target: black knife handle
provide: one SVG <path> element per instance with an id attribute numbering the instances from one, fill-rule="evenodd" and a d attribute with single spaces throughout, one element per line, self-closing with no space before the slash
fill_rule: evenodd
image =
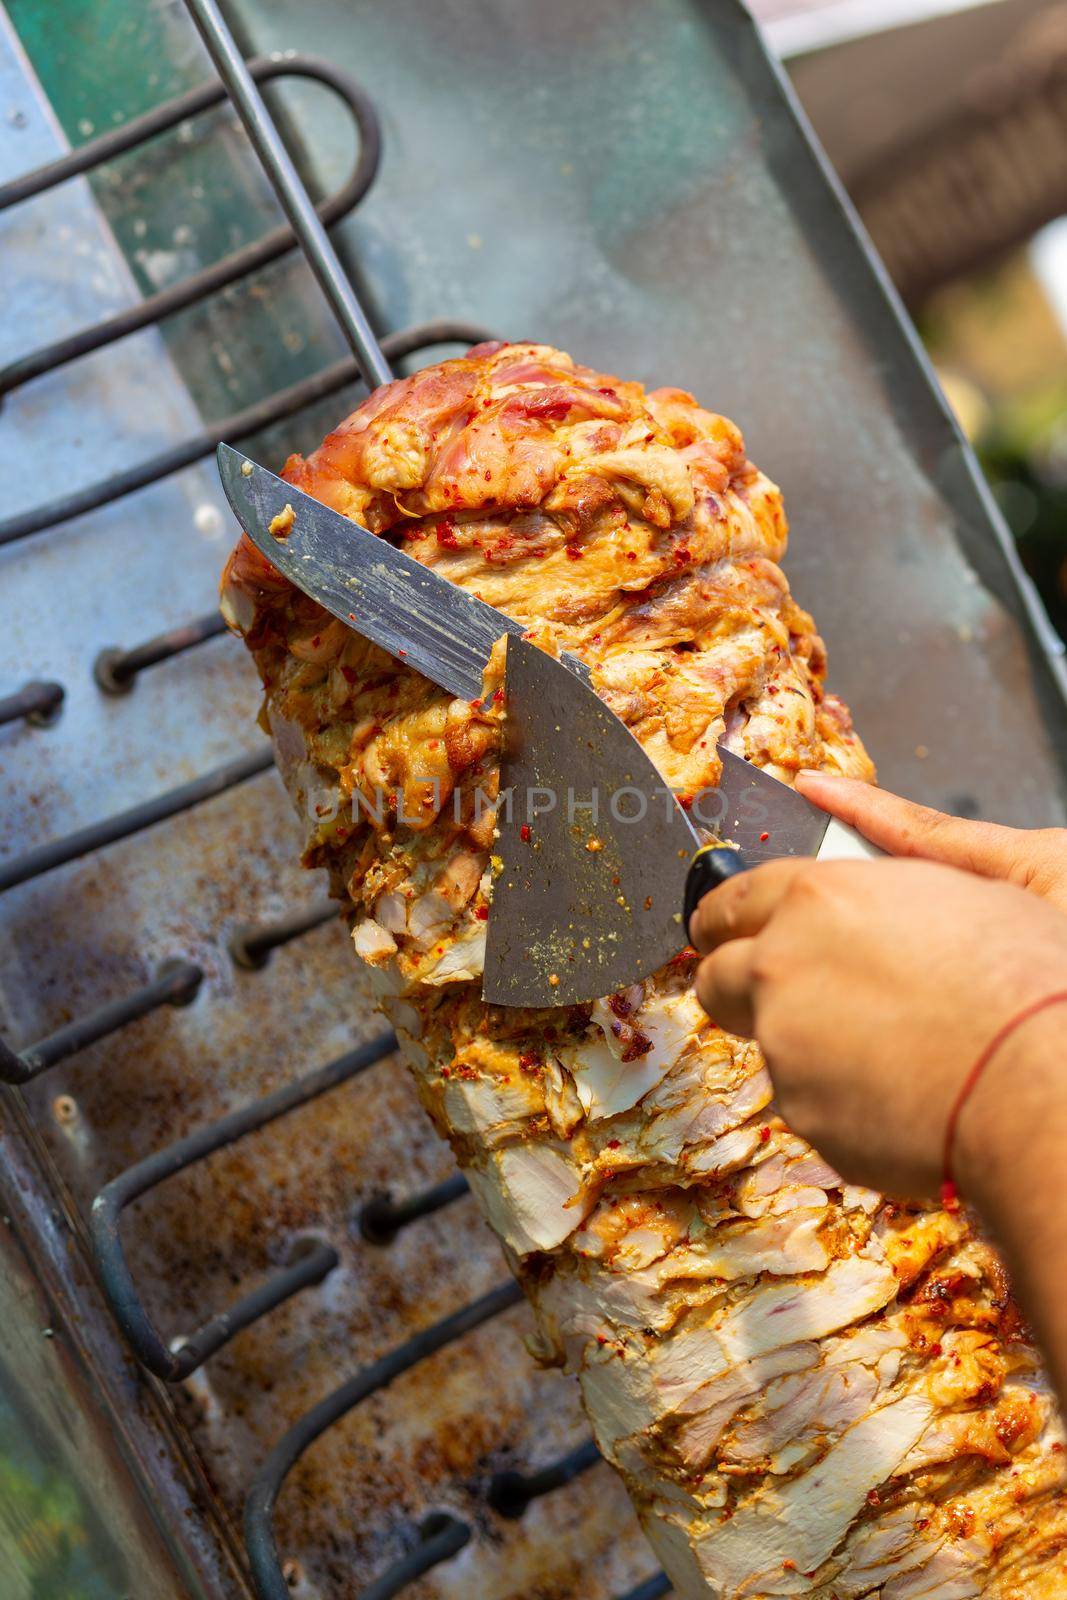
<path id="1" fill-rule="evenodd" d="M 690 921 L 699 902 L 706 894 L 729 879 L 747 870 L 753 865 L 739 850 L 720 846 L 706 846 L 695 855 L 690 865 L 686 879 L 684 895 L 684 925 L 688 939 Z"/>

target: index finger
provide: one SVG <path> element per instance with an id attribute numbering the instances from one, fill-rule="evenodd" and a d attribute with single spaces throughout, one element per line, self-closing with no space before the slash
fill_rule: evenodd
<path id="1" fill-rule="evenodd" d="M 759 933 L 773 914 L 798 875 L 812 869 L 812 860 L 804 857 L 783 857 L 732 876 L 701 899 L 690 921 L 690 941 L 701 954 L 706 954 L 732 939 L 753 937 Z"/>
<path id="2" fill-rule="evenodd" d="M 862 780 L 818 772 L 798 772 L 796 789 L 820 808 L 856 828 L 866 838 L 888 854 L 929 859 L 988 876 L 1010 877 L 1029 841 L 1024 831 L 989 822 L 953 817 L 881 789 Z"/>

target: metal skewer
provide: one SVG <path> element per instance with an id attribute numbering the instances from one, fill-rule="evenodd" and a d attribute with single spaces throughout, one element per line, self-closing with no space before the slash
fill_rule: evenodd
<path id="1" fill-rule="evenodd" d="M 260 93 L 215 0 L 186 0 L 186 5 L 213 62 L 232 99 L 251 142 L 309 262 L 313 272 L 349 342 L 369 388 L 391 381 L 393 374 L 339 258 L 299 176 Z"/>

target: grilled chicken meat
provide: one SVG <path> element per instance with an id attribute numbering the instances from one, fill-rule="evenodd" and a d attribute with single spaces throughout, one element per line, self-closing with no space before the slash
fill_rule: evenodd
<path id="1" fill-rule="evenodd" d="M 624 1476 L 648 1534 L 680 1596 L 734 1600 L 803 1595 L 825 1600 L 1050 1600 L 1067 1586 L 1067 1513 L 1060 1422 L 996 1256 L 963 1215 L 893 1204 L 844 1182 L 780 1121 L 759 1050 L 714 1028 L 693 999 L 689 958 L 595 1004 L 545 1012 L 485 1007 L 478 992 L 493 871 L 492 814 L 475 801 L 494 786 L 501 725 L 494 704 L 459 702 L 355 635 L 291 587 L 242 539 L 223 576 L 223 610 L 255 654 L 282 773 L 306 827 L 305 863 L 327 868 L 409 1057 L 425 1107 L 451 1145 L 535 1310 L 541 1358 L 576 1372 L 600 1448 Z M 811 618 L 794 602 L 779 565 L 787 530 L 779 491 L 747 460 L 738 428 L 676 389 L 650 391 L 582 367 L 551 347 L 489 345 L 379 389 L 308 458 L 290 458 L 286 478 L 517 619 L 549 648 L 574 651 L 676 791 L 695 791 L 718 780 L 718 739 L 786 781 L 802 766 L 874 775 L 844 706 L 824 689 L 824 651 Z"/>

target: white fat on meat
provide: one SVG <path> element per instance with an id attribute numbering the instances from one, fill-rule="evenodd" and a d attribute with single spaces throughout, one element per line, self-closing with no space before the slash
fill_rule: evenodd
<path id="1" fill-rule="evenodd" d="M 778 1348 L 822 1338 L 884 1307 L 896 1294 L 896 1277 L 883 1263 L 859 1255 L 835 1261 L 821 1277 L 760 1284 L 746 1296 L 698 1314 L 674 1329 L 671 1339 L 644 1347 L 641 1359 L 631 1359 L 632 1352 L 620 1353 L 610 1344 L 588 1348 L 581 1380 L 590 1413 L 607 1437 L 616 1439 L 640 1432 L 663 1415 L 680 1411 L 694 1394 L 719 1374 Z"/>
<path id="2" fill-rule="evenodd" d="M 742 1363 L 696 1391 L 681 1408 L 671 1437 L 673 1446 L 691 1471 L 702 1471 L 718 1447 L 725 1429 L 738 1412 L 761 1394 L 764 1388 L 783 1375 L 802 1373 L 817 1367 L 820 1359 L 819 1346 L 813 1342 L 778 1350 Z"/>
<path id="3" fill-rule="evenodd" d="M 695 1041 L 708 1022 L 693 994 L 681 993 L 658 998 L 637 1008 L 621 1022 L 606 1002 L 594 1002 L 591 1016 L 601 1035 L 556 1051 L 558 1061 L 572 1074 L 581 1104 L 590 1120 L 615 1116 L 633 1108 L 662 1080 L 688 1045 Z M 626 1052 L 626 1036 L 637 1029 L 648 1048 L 630 1060 L 623 1059 Z"/>
<path id="4" fill-rule="evenodd" d="M 697 1544 L 698 1557 L 709 1581 L 715 1584 L 725 1600 L 803 1592 L 781 1586 L 784 1578 L 817 1572 L 843 1540 L 870 1493 L 888 1478 L 925 1428 L 933 1411 L 930 1402 L 917 1394 L 889 1403 L 855 1423 L 815 1466 L 780 1485 L 770 1477 L 736 1507 L 730 1520 L 702 1535 Z"/>
<path id="5" fill-rule="evenodd" d="M 486 942 L 486 924 L 478 921 L 465 928 L 452 940 L 442 945 L 439 955 L 435 946 L 429 961 L 419 967 L 418 981 L 432 987 L 439 987 L 446 984 L 480 979 L 483 973 Z"/>
<path id="6" fill-rule="evenodd" d="M 396 954 L 398 948 L 395 938 L 373 918 L 366 918 L 356 924 L 353 930 L 352 937 L 356 952 L 364 961 L 373 966 L 378 964 Z"/>
<path id="7" fill-rule="evenodd" d="M 578 1175 L 562 1153 L 545 1144 L 514 1145 L 492 1153 L 483 1168 L 466 1168 L 467 1179 L 497 1232 L 517 1254 L 524 1255 L 539 1250 L 551 1250 L 563 1242 L 582 1222 L 584 1213 L 579 1201 L 582 1189 Z"/>
<path id="8" fill-rule="evenodd" d="M 489 1144 L 514 1135 L 528 1119 L 538 1115 L 543 1109 L 543 1097 L 534 1081 L 520 1076 L 506 1079 L 483 1074 L 473 1078 L 451 1077 L 443 1092 L 443 1108 L 450 1125 L 463 1134 L 480 1136 Z"/>

